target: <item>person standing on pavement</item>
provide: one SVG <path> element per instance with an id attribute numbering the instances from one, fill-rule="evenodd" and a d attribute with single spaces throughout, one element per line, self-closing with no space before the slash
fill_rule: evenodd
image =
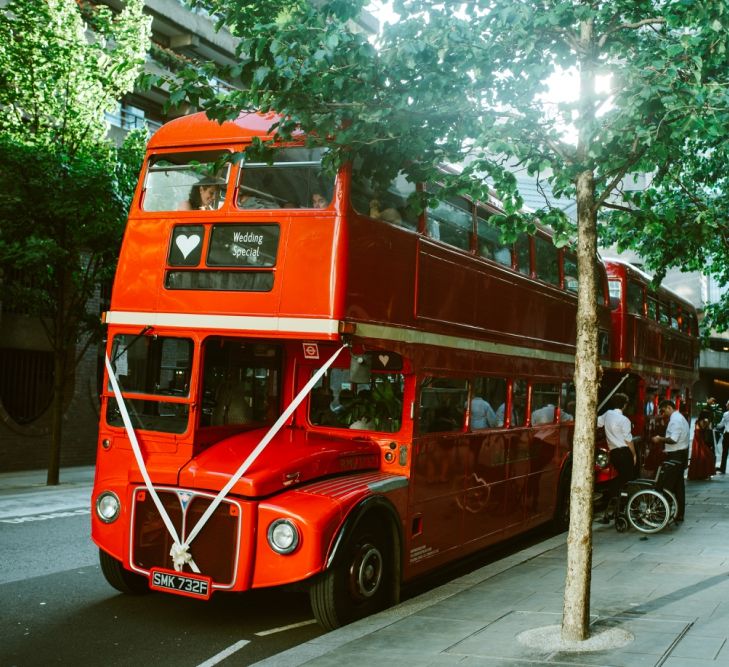
<path id="1" fill-rule="evenodd" d="M 722 474 L 726 474 L 727 459 L 729 455 L 729 401 L 726 402 L 726 410 L 723 414 L 721 419 L 716 426 L 716 430 L 720 432 L 723 431 L 722 444 L 721 465 L 715 470 Z"/>
<path id="2" fill-rule="evenodd" d="M 680 522 L 684 521 L 685 505 L 685 487 L 684 474 L 688 461 L 689 433 L 689 425 L 685 417 L 677 410 L 673 401 L 665 399 L 659 405 L 659 414 L 668 419 L 668 423 L 665 436 L 656 435 L 651 440 L 656 444 L 664 444 L 665 461 L 675 461 L 682 466 L 675 490 L 678 506 L 675 521 Z"/>
<path id="3" fill-rule="evenodd" d="M 618 473 L 617 477 L 610 481 L 607 492 L 608 503 L 600 523 L 609 524 L 617 507 L 617 499 L 621 489 L 626 483 L 635 477 L 636 454 L 631 431 L 631 422 L 623 413 L 629 402 L 629 397 L 623 393 L 616 393 L 611 400 L 612 409 L 599 416 L 597 422 L 598 428 L 604 427 L 606 438 L 610 453 L 610 461 Z"/>

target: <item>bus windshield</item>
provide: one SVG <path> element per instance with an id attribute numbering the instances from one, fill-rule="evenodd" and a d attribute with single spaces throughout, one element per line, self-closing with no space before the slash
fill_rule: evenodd
<path id="1" fill-rule="evenodd" d="M 334 179 L 322 171 L 321 161 L 325 150 L 320 148 L 291 147 L 277 150 L 272 164 L 265 163 L 243 162 L 241 168 L 237 199 L 237 206 L 241 209 L 317 208 L 328 208 L 332 198 Z"/>
<path id="2" fill-rule="evenodd" d="M 150 160 L 145 182 L 142 209 L 148 211 L 215 210 L 221 207 L 225 198 L 230 164 L 224 160 L 231 154 L 227 151 L 199 151 L 193 152 L 168 154 L 153 156 Z"/>
<path id="3" fill-rule="evenodd" d="M 126 394 L 145 394 L 153 396 L 184 398 L 189 396 L 190 379 L 193 351 L 193 344 L 191 339 L 125 334 L 114 336 L 112 348 L 112 362 L 121 390 Z M 185 403 L 135 398 L 124 400 L 133 426 L 140 429 L 172 433 L 185 433 L 188 424 L 189 406 Z M 116 398 L 110 398 L 106 414 L 107 422 L 112 426 L 123 427 L 123 420 Z M 112 391 L 110 382 L 107 390 Z"/>

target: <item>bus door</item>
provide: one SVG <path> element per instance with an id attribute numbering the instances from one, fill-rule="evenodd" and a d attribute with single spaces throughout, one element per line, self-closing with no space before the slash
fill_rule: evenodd
<path id="1" fill-rule="evenodd" d="M 467 380 L 458 378 L 425 376 L 420 383 L 416 412 L 417 432 L 413 445 L 414 452 L 411 482 L 412 486 L 412 539 L 410 547 L 410 563 L 416 573 L 420 561 L 427 561 L 428 568 L 452 557 L 449 552 L 463 544 L 463 515 L 465 470 L 468 453 L 468 437 L 464 430 L 468 389 Z"/>

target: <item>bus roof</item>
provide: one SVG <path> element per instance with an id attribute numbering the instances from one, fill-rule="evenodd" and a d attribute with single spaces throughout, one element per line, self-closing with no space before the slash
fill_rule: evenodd
<path id="1" fill-rule="evenodd" d="M 193 114 L 181 117 L 164 124 L 151 138 L 148 144 L 149 149 L 169 148 L 197 144 L 227 144 L 244 142 L 255 136 L 260 137 L 270 137 L 269 129 L 279 118 L 278 114 L 244 113 L 234 120 L 221 123 L 209 119 L 203 111 Z"/>
<path id="2" fill-rule="evenodd" d="M 652 276 L 633 264 L 623 259 L 610 257 L 612 258 L 603 258 L 604 263 L 608 268 L 611 264 L 625 268 L 627 274 L 634 278 L 639 278 L 645 284 L 649 286 L 653 279 Z M 673 290 L 667 287 L 661 285 L 655 291 L 658 295 L 669 297 L 679 302 L 684 306 L 688 306 L 690 310 L 695 311 L 695 306 L 689 300 L 681 296 Z"/>

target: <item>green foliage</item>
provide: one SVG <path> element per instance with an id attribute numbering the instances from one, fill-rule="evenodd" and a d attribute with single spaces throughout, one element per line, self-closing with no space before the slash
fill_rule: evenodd
<path id="1" fill-rule="evenodd" d="M 108 7 L 82 4 L 83 12 L 75 0 L 45 0 L 41 2 L 11 0 L 0 11 L 0 105 L 4 109 L 0 119 L 0 133 L 22 139 L 32 133 L 35 143 L 61 144 L 72 150 L 83 141 L 103 141 L 106 133 L 104 112 L 112 109 L 125 93 L 131 90 L 144 62 L 149 36 L 149 18 L 143 15 L 143 0 L 128 0 L 123 10 L 115 16 Z"/>
<path id="2" fill-rule="evenodd" d="M 6 286 L 5 303 L 55 323 L 47 328 L 50 342 L 55 351 L 72 350 L 78 337 L 90 329 L 98 329 L 98 317 L 86 315 L 85 306 L 100 281 L 109 278 L 115 264 L 121 233 L 143 154 L 143 139 L 133 134 L 120 149 L 106 139 L 107 126 L 104 116 L 133 85 L 141 71 L 149 35 L 149 20 L 143 14 L 143 0 L 129 0 L 123 10 L 114 16 L 108 8 L 67 0 L 28 2 L 10 0 L 0 11 L 0 153 L 0 266 L 15 276 L 25 277 Z"/>
<path id="3" fill-rule="evenodd" d="M 100 282 L 111 281 L 126 216 L 136 182 L 143 154 L 145 137 L 133 133 L 119 149 L 107 143 L 83 144 L 72 154 L 62 148 L 38 145 L 5 136 L 0 138 L 0 265 L 17 277 L 8 287 L 4 300 L 6 308 L 56 321 L 59 317 L 67 324 L 62 331 L 55 331 L 50 339 L 55 348 L 72 349 L 81 333 L 99 331 L 98 313 L 87 314 L 86 305 Z"/>

